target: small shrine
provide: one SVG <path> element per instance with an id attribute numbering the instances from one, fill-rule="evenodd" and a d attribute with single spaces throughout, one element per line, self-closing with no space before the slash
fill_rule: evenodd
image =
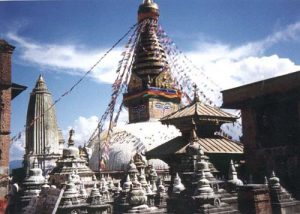
<path id="1" fill-rule="evenodd" d="M 87 204 L 82 200 L 81 201 L 81 196 L 75 183 L 76 181 L 77 180 L 73 178 L 76 176 L 72 175 L 69 175 L 68 180 L 66 184 L 65 191 L 64 191 L 62 196 L 60 202 L 57 212 L 58 214 L 63 213 L 80 213 L 85 208 Z"/>
<path id="2" fill-rule="evenodd" d="M 101 186 L 99 189 L 95 180 L 94 185 L 90 191 L 89 195 L 83 193 L 81 185 L 76 184 L 77 182 L 76 177 L 73 173 L 72 175 L 70 175 L 66 184 L 65 185 L 65 189 L 60 199 L 58 199 L 59 205 L 57 209 L 57 213 L 60 214 L 86 213 L 97 214 L 105 214 L 112 213 L 112 206 L 108 203 L 106 195 L 101 190 Z"/>
<path id="3" fill-rule="evenodd" d="M 168 197 L 166 193 L 166 189 L 164 185 L 162 180 L 160 180 L 157 187 L 157 181 L 154 177 L 150 175 L 146 175 L 143 167 L 140 171 L 137 168 L 136 163 L 142 163 L 139 161 L 145 158 L 140 154 L 135 154 L 131 161 L 128 164 L 128 168 L 127 172 L 126 179 L 123 184 L 123 188 L 120 188 L 118 195 L 114 201 L 114 213 L 147 213 L 151 214 L 158 213 L 166 213 L 167 202 L 166 202 Z M 149 171 L 148 173 L 153 173 L 153 171 Z M 146 176 L 149 180 L 147 182 Z"/>
<path id="4" fill-rule="evenodd" d="M 289 192 L 288 192 L 282 187 L 280 183 L 280 180 L 275 174 L 273 170 L 271 176 L 269 179 L 267 184 L 269 188 L 269 192 L 270 196 L 272 209 L 273 213 L 277 214 L 290 213 L 300 213 L 300 201 L 294 199 Z"/>
<path id="5" fill-rule="evenodd" d="M 38 197 L 41 191 L 42 185 L 44 185 L 45 181 L 45 179 L 43 175 L 42 176 L 42 171 L 38 166 L 38 161 L 35 157 L 32 168 L 29 170 L 29 174 L 25 179 L 23 183 L 23 191 L 21 194 L 21 207 L 24 208 L 28 205 L 29 205 L 30 200 L 35 197 Z"/>
<path id="6" fill-rule="evenodd" d="M 103 198 L 103 197 L 100 192 L 98 187 L 97 187 L 96 183 L 95 183 L 87 202 L 88 202 L 89 206 L 88 204 L 87 209 L 88 213 L 99 213 L 103 212 L 104 214 L 107 210 L 109 214 L 110 212 L 111 214 L 111 206 L 104 201 Z"/>
<path id="7" fill-rule="evenodd" d="M 78 182 L 82 182 L 82 184 L 86 186 L 84 187 L 92 188 L 94 184 L 92 179 L 94 174 L 94 172 L 87 166 L 86 159 L 80 157 L 80 151 L 75 145 L 73 137 L 75 133 L 75 132 L 72 128 L 69 133 L 68 146 L 68 147 L 63 149 L 63 153 L 62 157 L 57 160 L 56 164 L 57 166 L 49 173 L 50 177 L 49 179 L 51 184 L 55 185 L 59 188 L 61 188 L 68 180 L 69 175 L 74 174 L 75 174 L 76 180 Z"/>
<path id="8" fill-rule="evenodd" d="M 171 187 L 168 192 L 170 196 L 167 200 L 167 209 L 168 213 L 238 213 L 237 207 L 232 205 L 237 204 L 237 196 L 231 193 L 226 190 L 227 183 L 214 177 L 209 167 L 210 163 L 209 158 L 204 155 L 200 145 L 192 145 L 186 150 L 193 150 L 194 157 L 196 160 L 195 166 L 195 171 L 183 172 L 181 174 L 184 179 L 184 185 L 181 181 L 180 177 L 177 172 L 176 175 L 172 180 L 173 180 Z"/>

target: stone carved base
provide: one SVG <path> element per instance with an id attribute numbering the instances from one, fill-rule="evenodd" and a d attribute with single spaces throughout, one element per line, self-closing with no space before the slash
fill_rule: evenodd
<path id="1" fill-rule="evenodd" d="M 142 205 L 134 207 L 127 211 L 129 212 L 123 214 L 139 213 L 155 214 L 166 213 L 166 210 L 164 209 L 160 209 L 156 207 L 150 207 L 146 205 Z"/>

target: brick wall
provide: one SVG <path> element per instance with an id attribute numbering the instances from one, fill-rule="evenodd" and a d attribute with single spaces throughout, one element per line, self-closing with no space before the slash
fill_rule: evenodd
<path id="1" fill-rule="evenodd" d="M 0 84 L 3 85 L 10 85 L 11 83 L 11 52 L 8 52 L 3 45 L 1 49 L 1 40 L 0 42 L 0 77 Z"/>
<path id="2" fill-rule="evenodd" d="M 9 155 L 10 133 L 11 107 L 11 57 L 14 47 L 10 45 L 6 42 L 4 40 L 0 40 L 0 118 L 1 116 L 0 125 L 0 178 L 1 176 L 0 185 L 0 200 L 4 198 L 7 193 L 8 187 L 8 180 L 7 180 L 9 161 Z"/>
<path id="3" fill-rule="evenodd" d="M 269 191 L 267 187 L 263 185 L 246 185 L 241 187 L 240 187 L 238 191 L 238 207 L 240 212 L 241 210 L 241 213 L 250 214 L 254 213 L 259 214 L 271 214 L 272 212 L 271 204 L 270 200 Z"/>

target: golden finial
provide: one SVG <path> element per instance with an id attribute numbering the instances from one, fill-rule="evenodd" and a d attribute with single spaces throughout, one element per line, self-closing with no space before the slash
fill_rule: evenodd
<path id="1" fill-rule="evenodd" d="M 154 0 L 144 0 L 142 4 L 139 6 L 138 15 L 138 20 L 139 22 L 147 18 L 158 19 L 159 13 L 159 8 L 157 4 L 152 1 Z"/>
<path id="2" fill-rule="evenodd" d="M 144 4 L 149 4 L 153 3 L 153 0 L 144 0 L 143 3 Z"/>

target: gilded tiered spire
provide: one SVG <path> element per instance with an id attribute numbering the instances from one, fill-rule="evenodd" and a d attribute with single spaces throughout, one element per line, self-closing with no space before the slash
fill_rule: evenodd
<path id="1" fill-rule="evenodd" d="M 134 73 L 143 80 L 144 86 L 153 86 L 157 87 L 155 79 L 160 73 L 169 69 L 164 50 L 161 45 L 157 36 L 157 25 L 159 13 L 157 4 L 153 3 L 153 1 L 145 1 L 139 6 L 138 16 L 139 22 L 143 21 L 146 23 L 141 25 L 140 34 L 139 40 L 135 50 L 135 56 L 132 71 Z M 143 20 L 148 19 L 145 21 Z"/>
<path id="2" fill-rule="evenodd" d="M 139 7 L 138 13 L 139 29 L 138 39 L 135 47 L 132 68 L 131 77 L 128 86 L 128 93 L 124 94 L 124 105 L 129 108 L 129 123 L 136 122 L 147 121 L 153 119 L 159 119 L 166 115 L 171 113 L 179 108 L 179 104 L 181 99 L 181 93 L 176 88 L 170 72 L 170 67 L 168 63 L 165 51 L 158 37 L 158 25 L 159 9 L 158 5 L 151 0 L 145 0 Z"/>

